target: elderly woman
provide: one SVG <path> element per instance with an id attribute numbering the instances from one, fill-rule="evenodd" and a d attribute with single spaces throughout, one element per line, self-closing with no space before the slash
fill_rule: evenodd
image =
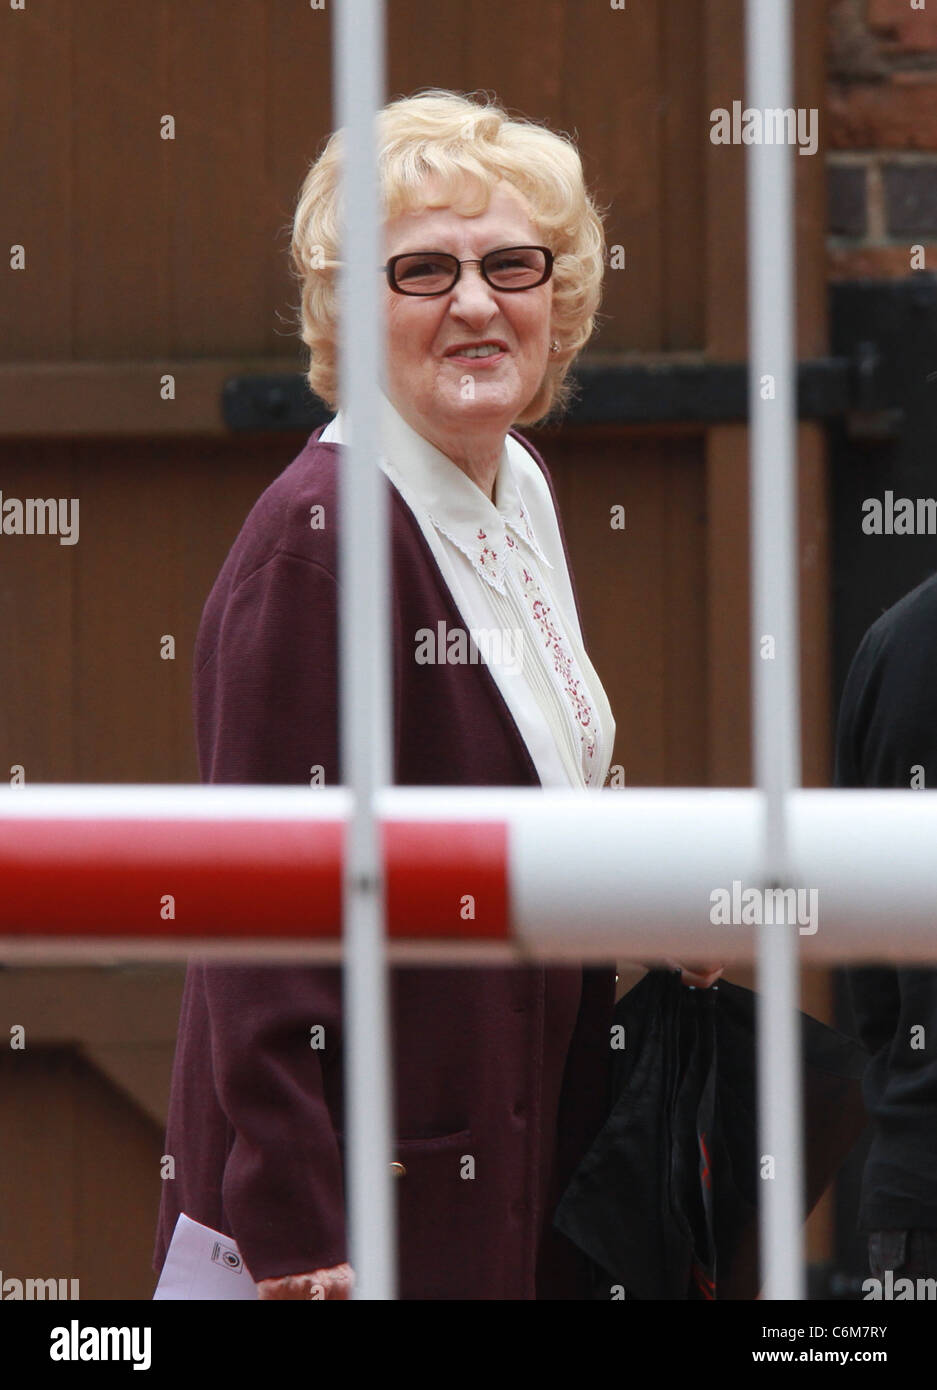
<path id="1" fill-rule="evenodd" d="M 568 399 L 567 369 L 592 332 L 603 272 L 602 221 L 584 186 L 580 159 L 568 140 L 488 104 L 435 90 L 391 103 L 380 114 L 380 163 L 386 238 L 387 373 L 381 398 L 392 529 L 395 783 L 405 785 L 603 787 L 616 731 L 608 700 L 586 651 L 553 485 L 540 454 L 512 427 L 540 420 Z M 588 1270 L 577 1250 L 551 1226 L 556 1201 L 605 1116 L 615 970 L 535 966 L 493 968 L 398 968 L 391 972 L 397 1141 L 387 1158 L 397 1176 L 401 1297 L 415 1299 L 588 1298 Z M 344 1212 L 341 975 L 337 968 L 216 966 L 191 963 L 185 988 L 166 1139 L 176 1176 L 164 1184 L 155 1265 L 160 1268 L 179 1212 L 234 1237 L 263 1297 L 346 1297 L 350 1286 Z M 238 783 L 342 783 L 337 724 L 337 488 L 347 424 L 342 409 L 256 502 L 207 600 L 197 642 L 195 701 L 202 780 Z M 309 386 L 336 406 L 336 285 L 340 131 L 308 172 L 295 215 L 292 256 L 302 283 L 302 333 L 310 352 Z M 493 656 L 478 640 L 454 662 L 449 633 L 503 637 Z M 446 650 L 429 651 L 426 634 L 446 636 Z M 313 1026 L 324 1026 L 324 1048 L 309 1047 Z"/>

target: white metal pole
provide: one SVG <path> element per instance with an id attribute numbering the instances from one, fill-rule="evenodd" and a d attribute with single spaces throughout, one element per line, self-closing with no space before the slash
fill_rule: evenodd
<path id="1" fill-rule="evenodd" d="M 800 783 L 800 735 L 796 537 L 796 394 L 794 316 L 792 154 L 781 119 L 775 126 L 776 143 L 771 143 L 767 121 L 791 108 L 791 26 L 789 0 L 746 0 L 746 106 L 764 117 L 761 139 L 748 146 L 747 189 L 752 620 L 751 643 L 755 783 L 764 793 L 764 870 L 766 886 L 786 883 L 790 869 L 786 819 L 788 792 Z M 799 995 L 797 933 L 786 925 L 760 927 L 758 958 L 758 1055 L 761 1186 L 760 1233 L 764 1298 L 802 1299 L 805 1291 L 803 1269 L 802 1113 L 800 1090 L 800 1036 L 794 1022 Z"/>
<path id="2" fill-rule="evenodd" d="M 378 465 L 380 449 L 379 386 L 383 378 L 384 334 L 379 275 L 383 242 L 377 171 L 375 116 L 383 101 L 384 13 L 382 0 L 345 0 L 333 9 L 333 64 L 337 124 L 344 129 L 339 397 L 349 416 L 350 447 L 343 455 L 340 495 L 340 673 L 341 745 L 344 783 L 354 794 L 344 877 L 344 1034 L 351 1264 L 356 1274 L 355 1298 L 394 1299 L 396 1289 L 396 1226 L 391 1174 L 393 1099 L 381 845 L 374 813 L 376 793 L 390 782 L 389 552 L 384 481 Z"/>

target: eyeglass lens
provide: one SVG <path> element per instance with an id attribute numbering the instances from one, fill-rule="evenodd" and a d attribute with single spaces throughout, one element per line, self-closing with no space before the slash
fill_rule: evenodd
<path id="1" fill-rule="evenodd" d="M 405 292 L 421 294 L 442 293 L 454 284 L 458 273 L 458 258 L 444 253 L 415 253 L 400 257 L 395 261 L 394 276 L 396 285 Z M 546 258 L 539 248 L 521 247 L 488 253 L 482 260 L 482 271 L 489 282 L 497 288 L 509 290 L 531 287 L 543 279 L 546 267 Z"/>

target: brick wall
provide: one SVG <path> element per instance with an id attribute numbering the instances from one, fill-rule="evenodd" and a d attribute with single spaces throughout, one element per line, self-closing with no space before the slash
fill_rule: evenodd
<path id="1" fill-rule="evenodd" d="M 828 251 L 830 278 L 900 278 L 917 269 L 937 271 L 937 0 L 829 0 L 828 91 L 825 146 L 828 166 Z"/>

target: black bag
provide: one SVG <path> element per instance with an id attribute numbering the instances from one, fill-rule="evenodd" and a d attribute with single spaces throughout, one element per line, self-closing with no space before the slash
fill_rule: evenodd
<path id="1" fill-rule="evenodd" d="M 573 1176 L 557 1208 L 554 1225 L 593 1261 L 596 1298 L 609 1299 L 613 1285 L 622 1287 L 630 1299 L 754 1299 L 758 1291 L 758 1192 L 762 1184 L 757 1147 L 755 994 L 723 980 L 708 990 L 686 988 L 677 971 L 653 970 L 617 1003 L 613 1021 L 624 1028 L 625 1048 L 614 1052 L 612 1107 L 608 1119 Z M 868 1055 L 859 1043 L 800 1013 L 805 1136 L 806 1212 L 811 1210 L 867 1126 L 860 1085 Z"/>

